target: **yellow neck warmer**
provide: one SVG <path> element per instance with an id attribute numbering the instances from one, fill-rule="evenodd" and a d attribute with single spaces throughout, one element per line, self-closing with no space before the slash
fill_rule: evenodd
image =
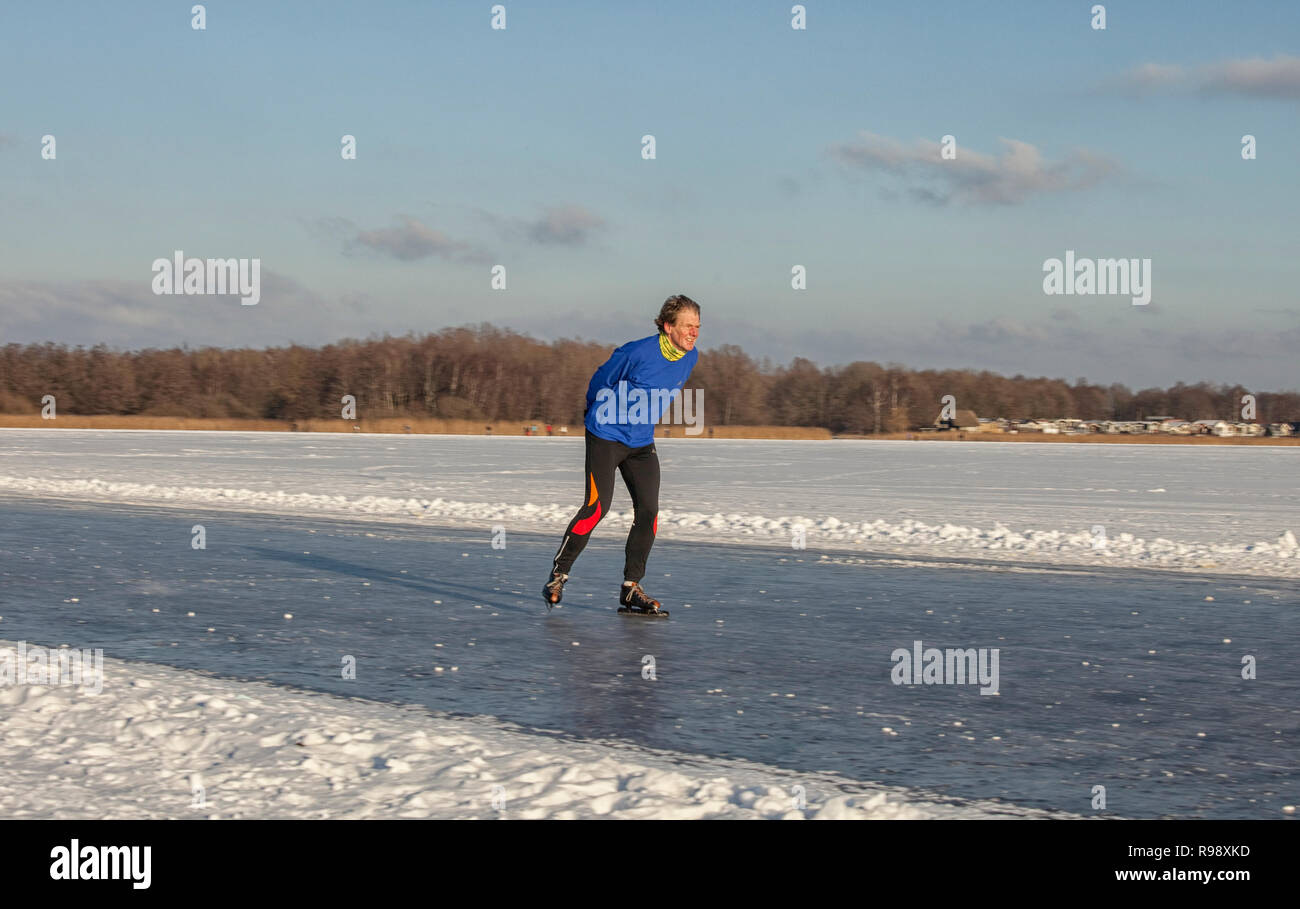
<path id="1" fill-rule="evenodd" d="M 686 352 L 675 347 L 666 334 L 661 331 L 659 335 L 660 349 L 665 358 L 671 361 L 675 361 L 684 356 Z"/>

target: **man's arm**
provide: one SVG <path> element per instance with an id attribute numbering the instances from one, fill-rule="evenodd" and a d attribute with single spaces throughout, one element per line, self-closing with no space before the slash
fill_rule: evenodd
<path id="1" fill-rule="evenodd" d="M 601 388 L 614 388 L 618 382 L 626 377 L 630 364 L 630 357 L 621 347 L 615 350 L 611 356 L 593 375 L 588 387 L 586 399 L 588 409 L 594 404 L 597 394 Z"/>

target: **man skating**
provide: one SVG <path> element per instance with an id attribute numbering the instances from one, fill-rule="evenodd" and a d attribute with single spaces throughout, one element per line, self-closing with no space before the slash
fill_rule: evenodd
<path id="1" fill-rule="evenodd" d="M 633 501 L 634 522 L 627 539 L 620 603 L 630 611 L 660 613 L 660 603 L 646 595 L 640 584 L 657 529 L 660 468 L 654 444 L 654 428 L 671 397 L 679 396 L 697 360 L 695 347 L 700 325 L 700 306 L 688 297 L 676 294 L 665 301 L 656 322 L 659 334 L 621 345 L 593 375 L 586 395 L 584 502 L 568 526 L 554 560 L 553 570 L 542 592 L 548 608 L 559 602 L 573 564 L 586 545 L 593 529 L 610 509 L 616 468 L 621 474 Z"/>

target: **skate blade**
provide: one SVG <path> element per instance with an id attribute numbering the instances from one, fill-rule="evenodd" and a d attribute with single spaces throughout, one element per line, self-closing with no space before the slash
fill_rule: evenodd
<path id="1" fill-rule="evenodd" d="M 667 618 L 669 614 L 668 610 L 649 611 L 636 609 L 632 609 L 627 607 L 619 607 L 617 611 L 619 614 L 639 616 L 650 618 Z"/>

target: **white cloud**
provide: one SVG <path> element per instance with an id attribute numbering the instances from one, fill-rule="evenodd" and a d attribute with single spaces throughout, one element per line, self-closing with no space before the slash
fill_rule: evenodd
<path id="1" fill-rule="evenodd" d="M 397 218 L 397 225 L 393 227 L 359 231 L 348 242 L 348 249 L 363 247 L 403 261 L 412 261 L 427 258 L 432 256 L 449 260 L 465 262 L 483 262 L 491 259 L 486 252 L 470 244 L 453 240 L 441 231 L 429 227 L 412 217 L 402 215 Z"/>
<path id="2" fill-rule="evenodd" d="M 538 243 L 550 245 L 583 245 L 593 233 L 606 227 L 604 220 L 581 206 L 567 205 L 546 210 L 541 218 L 528 225 L 528 235 Z"/>
<path id="3" fill-rule="evenodd" d="M 1076 150 L 1060 161 L 1047 160 L 1035 146 L 1018 140 L 1002 138 L 1003 152 L 995 157 L 958 145 L 955 159 L 946 160 L 941 157 L 939 142 L 921 139 L 908 146 L 895 139 L 863 131 L 858 141 L 833 145 L 829 150 L 830 155 L 843 164 L 857 169 L 882 171 L 902 178 L 909 193 L 918 200 L 939 204 L 954 202 L 969 204 L 1019 204 L 1039 193 L 1075 191 L 1092 186 L 1119 170 L 1118 165 L 1103 156 L 1084 150 Z"/>
<path id="4" fill-rule="evenodd" d="M 1300 99 L 1300 58 L 1279 54 L 1272 59 L 1256 58 L 1242 58 L 1189 67 L 1151 62 L 1143 63 L 1131 68 L 1106 84 L 1109 89 L 1142 94 L 1165 90 L 1195 90 L 1205 93 L 1228 93 L 1260 98 Z"/>
<path id="5" fill-rule="evenodd" d="M 1272 60 L 1256 59 L 1232 60 L 1202 68 L 1202 87 L 1207 90 L 1228 92 L 1259 97 L 1276 97 L 1300 99 L 1300 58 L 1279 55 Z"/>
<path id="6" fill-rule="evenodd" d="M 350 319 L 340 302 L 324 298 L 286 276 L 261 270 L 261 301 L 256 305 L 242 306 L 238 295 L 155 295 L 150 288 L 152 273 L 145 272 L 140 281 L 102 280 L 76 281 L 0 281 L 0 338 L 11 343 L 46 342 L 91 346 L 102 343 L 112 347 L 131 349 L 188 344 L 192 346 L 266 346 L 291 342 L 324 343 L 346 335 L 357 320 L 353 312 Z"/>

